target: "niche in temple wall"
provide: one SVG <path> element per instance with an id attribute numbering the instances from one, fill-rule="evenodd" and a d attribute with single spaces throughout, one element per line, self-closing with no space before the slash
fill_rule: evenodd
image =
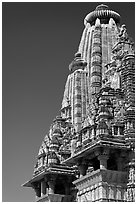
<path id="1" fill-rule="evenodd" d="M 44 166 L 43 165 L 43 157 L 40 157 L 38 160 L 38 167 Z"/>
<path id="2" fill-rule="evenodd" d="M 120 76 L 118 72 L 115 72 L 113 76 L 110 77 L 111 84 L 111 88 L 114 88 L 115 90 L 120 88 Z"/>

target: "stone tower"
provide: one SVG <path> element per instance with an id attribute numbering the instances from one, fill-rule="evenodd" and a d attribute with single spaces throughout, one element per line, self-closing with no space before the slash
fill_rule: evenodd
<path id="1" fill-rule="evenodd" d="M 95 10 L 87 15 L 84 20 L 85 27 L 81 39 L 78 50 L 72 62 L 69 67 L 70 73 L 67 79 L 62 104 L 60 116 L 56 117 L 51 126 L 49 132 L 45 137 L 40 148 L 32 179 L 31 179 L 22 186 L 31 187 L 36 191 L 36 201 L 59 201 L 63 202 L 68 201 L 86 202 L 121 201 L 134 201 L 135 197 L 135 156 L 134 152 L 135 146 L 135 63 L 134 44 L 128 35 L 125 25 L 120 26 L 120 15 L 114 11 L 109 9 L 107 5 L 99 5 Z"/>

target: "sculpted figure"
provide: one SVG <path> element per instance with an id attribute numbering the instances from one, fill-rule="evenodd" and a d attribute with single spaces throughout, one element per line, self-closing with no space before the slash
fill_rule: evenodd
<path id="1" fill-rule="evenodd" d="M 128 40 L 128 36 L 126 26 L 123 24 L 120 29 L 119 40 L 123 40 L 127 41 Z"/>
<path id="2" fill-rule="evenodd" d="M 121 88 L 120 87 L 120 77 L 118 73 L 116 72 L 115 71 L 113 78 L 112 77 L 111 87 L 115 89 Z"/>

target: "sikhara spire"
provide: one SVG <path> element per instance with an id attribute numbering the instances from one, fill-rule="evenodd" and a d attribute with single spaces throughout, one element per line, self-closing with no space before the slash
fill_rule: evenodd
<path id="1" fill-rule="evenodd" d="M 45 137 L 43 141 L 38 154 L 33 176 L 24 186 L 31 187 L 36 191 L 36 201 L 40 201 L 81 202 L 120 202 L 135 201 L 135 103 L 135 61 L 134 44 L 129 36 L 125 25 L 120 26 L 120 15 L 116 12 L 109 9 L 107 5 L 101 4 L 93 11 L 88 14 L 84 20 L 84 27 L 78 50 L 69 66 L 69 73 L 66 84 L 60 112 L 60 116 L 56 116 L 51 125 L 48 133 Z"/>
<path id="2" fill-rule="evenodd" d="M 102 86 L 102 82 L 105 77 L 106 65 L 110 63 L 112 55 L 111 56 L 113 46 L 114 46 L 117 40 L 120 27 L 119 22 L 120 24 L 120 15 L 114 11 L 110 10 L 107 5 L 103 5 L 98 6 L 94 11 L 90 13 L 85 17 L 84 22 L 85 27 L 83 32 L 78 50 L 79 56 L 82 59 L 75 59 L 71 64 L 75 70 L 75 74 L 71 73 L 68 77 L 65 89 L 64 96 L 62 104 L 62 110 L 68 102 L 71 107 L 72 122 L 77 130 L 80 130 L 81 125 L 84 118 L 95 94 L 97 94 Z M 76 100 L 76 91 L 78 94 L 79 100 L 79 108 L 74 106 L 78 103 L 73 100 Z M 79 121 L 79 125 L 78 126 L 74 119 L 76 114 L 78 115 Z M 78 60 L 79 60 L 79 64 L 80 63 L 84 62 L 83 67 L 78 66 Z M 75 83 L 79 84 L 79 89 L 75 88 Z M 78 72 L 80 72 L 78 77 L 75 79 L 74 75 L 78 76 Z M 85 103 L 81 103 L 81 102 L 83 96 L 84 102 Z M 77 113 L 73 112 L 77 109 Z M 81 69 L 81 71 L 77 70 Z M 80 81 L 79 76 L 81 79 Z M 77 65 L 76 63 L 77 60 Z"/>

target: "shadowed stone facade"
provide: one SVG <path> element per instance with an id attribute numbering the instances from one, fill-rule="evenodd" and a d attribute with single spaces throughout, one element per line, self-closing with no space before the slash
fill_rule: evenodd
<path id="1" fill-rule="evenodd" d="M 134 151 L 135 147 L 135 61 L 134 44 L 128 34 L 125 25 L 120 26 L 120 15 L 114 11 L 110 10 L 107 5 L 99 5 L 95 10 L 87 15 L 84 20 L 85 27 L 81 39 L 78 50 L 74 58 L 69 67 L 70 73 L 67 79 L 60 114 L 54 120 L 40 147 L 32 179 L 25 183 L 24 186 L 33 188 L 36 193 L 36 201 L 48 202 L 71 202 L 75 201 L 78 202 L 117 201 L 135 201 L 135 155 Z"/>

